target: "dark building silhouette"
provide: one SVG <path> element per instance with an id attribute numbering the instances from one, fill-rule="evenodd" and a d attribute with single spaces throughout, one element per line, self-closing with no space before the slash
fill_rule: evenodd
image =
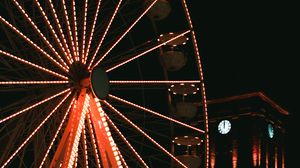
<path id="1" fill-rule="evenodd" d="M 212 100 L 208 101 L 210 126 L 210 167 L 213 168 L 280 168 L 285 168 L 285 122 L 289 113 L 261 92 L 255 92 L 241 95 Z"/>

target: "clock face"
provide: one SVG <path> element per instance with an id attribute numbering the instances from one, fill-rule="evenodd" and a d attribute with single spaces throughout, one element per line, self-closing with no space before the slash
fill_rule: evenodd
<path id="1" fill-rule="evenodd" d="M 226 120 L 222 120 L 219 124 L 218 127 L 218 131 L 222 134 L 226 134 L 230 131 L 231 127 L 231 125 L 230 121 Z"/>
<path id="2" fill-rule="evenodd" d="M 274 129 L 272 125 L 273 124 L 268 124 L 268 136 L 271 138 L 275 137 L 274 136 Z"/>

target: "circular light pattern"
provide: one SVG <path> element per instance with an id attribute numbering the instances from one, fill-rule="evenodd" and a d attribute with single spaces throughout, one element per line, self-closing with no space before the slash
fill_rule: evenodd
<path id="1" fill-rule="evenodd" d="M 182 83 L 178 84 L 175 84 L 171 85 L 169 89 L 167 89 L 175 95 L 181 95 L 185 96 L 189 95 L 198 94 L 196 93 L 200 90 L 199 89 L 195 84 L 189 84 Z"/>
<path id="2" fill-rule="evenodd" d="M 185 45 L 188 40 L 189 40 L 188 37 L 184 36 L 182 36 L 178 38 L 177 39 L 167 43 L 166 45 L 172 46 L 175 47 L 179 45 Z M 181 33 L 176 32 L 178 33 L 168 32 L 170 33 L 162 34 L 161 34 L 159 38 L 157 40 L 160 42 L 165 42 L 176 36 L 180 34 Z"/>
<path id="3" fill-rule="evenodd" d="M 171 141 L 179 146 L 182 145 L 188 146 L 199 145 L 203 142 L 203 140 L 196 136 L 178 136 L 180 137 L 175 137 L 173 141 Z"/>
<path id="4" fill-rule="evenodd" d="M 223 120 L 219 123 L 218 128 L 219 133 L 224 134 L 230 133 L 229 132 L 231 129 L 231 124 L 229 120 Z"/>

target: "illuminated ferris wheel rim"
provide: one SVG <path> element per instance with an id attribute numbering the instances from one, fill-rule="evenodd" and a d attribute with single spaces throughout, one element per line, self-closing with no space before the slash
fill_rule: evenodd
<path id="1" fill-rule="evenodd" d="M 84 136 L 84 127 L 80 124 L 82 120 L 88 120 L 88 126 L 95 128 L 96 127 L 93 115 L 93 110 L 87 110 L 88 107 L 92 108 L 100 114 L 103 120 L 103 125 L 106 125 L 106 119 L 123 139 L 126 143 L 126 138 L 118 130 L 102 109 L 102 105 L 105 105 L 126 121 L 173 159 L 181 166 L 186 167 L 185 165 L 132 122 L 107 101 L 106 97 L 133 107 L 143 111 L 202 133 L 208 132 L 208 125 L 205 131 L 169 117 L 139 105 L 116 96 L 109 93 L 109 85 L 159 85 L 182 84 L 188 83 L 193 84 L 200 84 L 203 93 L 204 109 L 206 114 L 206 103 L 204 85 L 199 53 L 194 32 L 185 0 L 182 1 L 190 25 L 190 29 L 179 33 L 163 42 L 159 42 L 153 47 L 147 50 L 141 52 L 122 62 L 116 64 L 106 69 L 100 68 L 99 65 L 110 52 L 140 20 L 158 0 L 153 0 L 140 16 L 136 19 L 112 45 L 105 53 L 98 57 L 98 53 L 122 2 L 122 0 L 117 4 L 102 37 L 101 38 L 94 53 L 91 53 L 90 47 L 92 42 L 98 14 L 101 4 L 101 0 L 98 1 L 90 33 L 90 37 L 85 35 L 88 34 L 86 26 L 86 18 L 88 11 L 88 0 L 85 1 L 84 14 L 84 25 L 83 32 L 78 32 L 77 28 L 76 9 L 75 0 L 72 0 L 73 21 L 74 26 L 71 25 L 65 0 L 62 0 L 62 4 L 67 27 L 67 34 L 63 31 L 55 9 L 51 0 L 49 0 L 51 11 L 54 17 L 55 24 L 59 31 L 56 31 L 38 0 L 34 0 L 59 47 L 60 52 L 55 48 L 29 16 L 20 3 L 16 0 L 12 0 L 18 9 L 50 50 L 52 54 L 48 53 L 20 30 L 0 15 L 0 22 L 15 33 L 34 48 L 39 53 L 58 67 L 60 71 L 52 70 L 25 59 L 20 56 L 0 49 L 0 54 L 21 63 L 54 76 L 63 80 L 44 80 L 26 81 L 22 80 L 18 81 L 0 81 L 0 86 L 9 85 L 66 85 L 67 87 L 62 91 L 17 112 L 0 120 L 0 124 L 12 119 L 58 97 L 63 96 L 63 98 L 44 120 L 40 124 L 10 156 L 1 167 L 6 167 L 9 163 L 49 119 L 70 97 L 71 101 L 67 109 L 64 117 L 58 129 L 53 138 L 40 167 L 44 164 L 46 158 L 65 120 L 68 113 L 80 115 L 81 119 L 78 123 L 76 135 L 69 141 L 73 142 L 78 143 L 76 136 Z M 147 54 L 187 34 L 191 34 L 195 48 L 196 55 L 200 72 L 200 80 L 188 80 L 166 81 L 158 80 L 146 81 L 138 80 L 134 81 L 124 80 L 108 80 L 107 73 Z M 126 167 L 126 162 L 123 160 L 120 152 L 114 153 L 119 150 L 111 145 L 114 154 L 109 159 L 115 158 L 115 165 Z M 72 152 L 68 153 L 69 160 L 66 164 L 65 162 L 61 163 L 68 166 L 74 164 L 75 154 L 77 149 L 73 145 Z M 127 143 L 138 159 L 146 168 L 147 166 L 141 157 L 137 154 L 129 143 Z M 82 46 L 80 46 L 80 40 L 77 33 L 83 33 Z M 107 134 L 107 141 L 112 142 L 110 138 Z M 100 163 L 99 157 L 96 162 Z M 96 139 L 100 136 L 96 134 Z M 89 128 L 91 133 L 93 129 Z M 100 154 L 102 158 L 105 155 Z M 58 157 L 63 154 L 59 153 Z M 208 142 L 208 134 L 206 138 Z"/>

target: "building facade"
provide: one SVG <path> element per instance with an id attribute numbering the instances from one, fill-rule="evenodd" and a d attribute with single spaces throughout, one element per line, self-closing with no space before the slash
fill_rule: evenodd
<path id="1" fill-rule="evenodd" d="M 210 133 L 210 167 L 213 168 L 285 168 L 285 121 L 289 113 L 261 92 L 257 92 L 214 100 L 209 101 Z"/>

